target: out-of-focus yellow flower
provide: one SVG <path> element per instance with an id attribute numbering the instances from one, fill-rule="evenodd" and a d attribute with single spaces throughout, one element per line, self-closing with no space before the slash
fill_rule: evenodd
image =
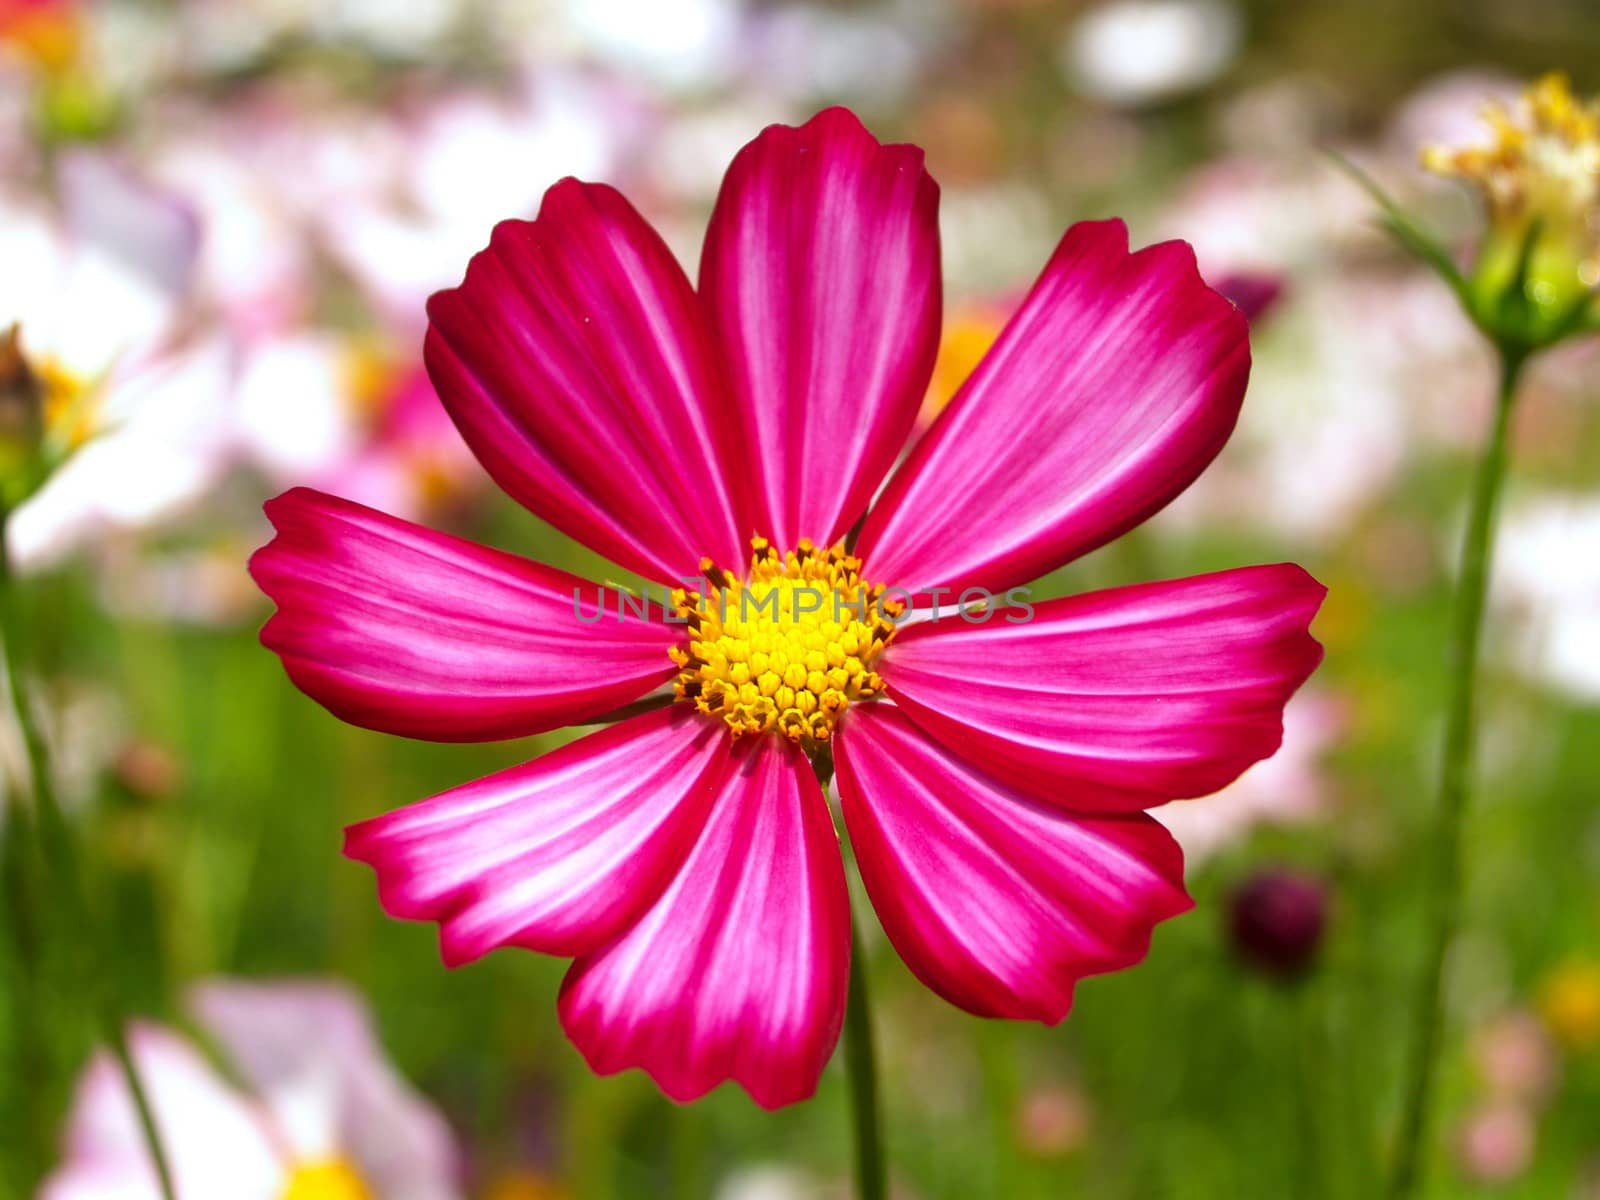
<path id="1" fill-rule="evenodd" d="M 920 424 L 927 425 L 944 409 L 996 341 L 1005 323 L 1006 314 L 994 305 L 976 305 L 959 309 L 946 318 L 934 367 L 919 418 Z"/>
<path id="2" fill-rule="evenodd" d="M 1459 149 L 1434 146 L 1423 150 L 1423 165 L 1436 172 L 1465 179 L 1482 191 L 1492 225 L 1476 263 L 1472 287 L 1480 304 L 1498 304 L 1508 289 L 1520 285 L 1526 303 L 1547 323 L 1564 319 L 1600 281 L 1600 104 L 1575 98 L 1566 75 L 1550 72 L 1531 86 L 1514 108 L 1491 101 L 1483 113 L 1492 133 L 1488 144 Z"/>
<path id="3" fill-rule="evenodd" d="M 80 5 L 74 0 L 0 0 L 0 44 L 11 47 L 46 73 L 57 74 L 65 72 L 78 60 L 82 42 L 82 14 Z"/>
<path id="4" fill-rule="evenodd" d="M 492 1180 L 483 1200 L 566 1200 L 567 1192 L 559 1183 L 536 1171 L 529 1169 L 518 1169 L 503 1173 Z"/>
<path id="5" fill-rule="evenodd" d="M 65 453 L 79 449 L 100 431 L 99 391 L 91 380 L 82 379 L 54 358 L 46 358 L 32 365 L 42 391 L 45 436 Z"/>
<path id="6" fill-rule="evenodd" d="M 372 1194 L 354 1167 L 341 1159 L 302 1165 L 294 1170 L 288 1181 L 283 1200 L 373 1200 Z"/>
<path id="7" fill-rule="evenodd" d="M 343 390 L 357 418 L 365 424 L 375 426 L 380 423 L 404 369 L 400 358 L 387 348 L 382 339 L 366 337 L 354 339 L 343 348 L 342 375 Z"/>
<path id="8" fill-rule="evenodd" d="M 1600 1046 L 1600 960 L 1576 959 L 1559 966 L 1546 977 L 1539 990 L 1539 1008 L 1547 1025 L 1558 1040 L 1572 1049 L 1587 1050 Z"/>
<path id="9" fill-rule="evenodd" d="M 13 507 L 39 486 L 51 471 L 98 432 L 99 389 L 90 381 L 79 378 L 52 356 L 32 357 L 26 352 L 19 326 L 15 324 L 0 330 L 0 506 Z"/>

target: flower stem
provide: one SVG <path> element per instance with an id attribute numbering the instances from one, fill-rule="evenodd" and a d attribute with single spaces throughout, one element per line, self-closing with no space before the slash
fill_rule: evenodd
<path id="1" fill-rule="evenodd" d="M 1445 1006 L 1444 976 L 1448 949 L 1458 926 L 1462 887 L 1463 824 L 1470 791 L 1477 665 L 1499 499 L 1508 459 L 1508 430 L 1523 358 L 1504 353 L 1491 435 L 1478 466 L 1471 497 L 1450 635 L 1448 703 L 1433 835 L 1434 854 L 1428 886 L 1427 943 L 1422 976 L 1416 996 L 1399 1143 L 1389 1193 L 1396 1200 L 1416 1195 L 1422 1181 Z"/>
<path id="2" fill-rule="evenodd" d="M 883 1155 L 877 1076 L 869 998 L 865 975 L 863 945 L 858 924 L 852 919 L 852 944 L 845 1023 L 845 1057 L 851 1092 L 855 1155 L 855 1173 L 859 1200 L 884 1200 L 887 1194 L 886 1165 Z"/>
<path id="3" fill-rule="evenodd" d="M 28 644 L 25 623 L 18 601 L 6 541 L 6 514 L 0 511 L 0 630 L 8 695 L 24 745 L 35 809 L 35 822 L 43 855 L 72 921 L 87 934 L 94 931 L 77 848 L 55 792 L 47 745 L 29 702 L 23 678 L 23 660 Z M 114 988 L 96 986 L 92 963 L 84 971 L 89 995 L 94 996 L 94 1014 L 120 1069 L 136 1110 L 139 1124 L 165 1200 L 177 1200 L 172 1177 L 151 1106 L 127 1042 L 124 1016 L 117 1005 Z"/>

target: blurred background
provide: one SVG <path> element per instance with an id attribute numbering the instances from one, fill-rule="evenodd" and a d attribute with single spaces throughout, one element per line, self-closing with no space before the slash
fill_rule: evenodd
<path id="1" fill-rule="evenodd" d="M 149 1014 L 198 1037 L 189 989 L 216 977 L 339 980 L 369 1008 L 383 1052 L 449 1123 L 465 1195 L 493 1200 L 657 1196 L 798 1200 L 846 1195 L 849 1117 L 842 1069 L 830 1065 L 815 1101 L 768 1115 L 731 1087 L 680 1110 L 638 1075 L 595 1079 L 559 1033 L 553 1000 L 565 964 L 507 950 L 457 972 L 440 966 L 433 929 L 386 919 L 367 871 L 338 856 L 343 825 L 545 751 L 568 734 L 484 747 L 413 744 L 343 726 L 293 689 L 255 636 L 267 610 L 243 563 L 269 536 L 259 504 L 288 485 L 306 483 L 599 578 L 617 574 L 496 493 L 460 445 L 419 370 L 425 296 L 455 282 L 498 218 L 533 215 L 544 187 L 566 174 L 618 184 L 691 264 L 724 166 L 761 127 L 845 102 L 883 139 L 919 142 L 940 185 L 948 315 L 931 413 L 972 366 L 1071 220 L 1124 215 L 1137 242 L 1189 239 L 1207 276 L 1251 311 L 1256 365 L 1240 431 L 1202 482 L 1143 530 L 1049 578 L 1039 595 L 1292 557 L 1332 587 L 1315 629 L 1329 657 L 1290 709 L 1284 750 L 1220 795 L 1161 811 L 1186 847 L 1197 910 L 1161 929 L 1144 966 L 1082 985 L 1073 1015 L 1058 1029 L 980 1023 L 919 987 L 871 929 L 892 1173 L 904 1198 L 1092 1196 L 1104 1200 L 1372 1197 L 1393 1124 L 1406 1015 L 1421 954 L 1421 877 L 1441 704 L 1443 632 L 1468 466 L 1488 422 L 1494 364 L 1442 285 L 1399 254 L 1371 222 L 1371 202 L 1319 152 L 1330 147 L 1360 164 L 1447 238 L 1469 241 L 1481 220 L 1469 195 L 1417 168 L 1419 146 L 1478 137 L 1480 104 L 1553 67 L 1600 87 L 1600 18 L 1586 0 L 1363 0 L 1291 5 L 1258 0 L 896 0 L 874 4 L 692 0 L 192 0 L 0 0 L 0 330 L 14 321 L 76 455 L 11 522 L 40 674 L 37 703 L 118 951 L 99 964 Z M 1520 410 L 1492 610 L 1465 928 L 1454 948 L 1434 1195 L 1583 1200 L 1600 1197 L 1600 379 L 1595 348 L 1582 343 L 1539 360 Z M 0 1013 L 0 1184 L 20 1198 L 61 1158 L 62 1121 L 94 1039 L 51 975 L 50 912 L 38 947 L 6 939 Z M 0 730 L 2 785 L 18 795 L 26 764 L 9 724 Z"/>

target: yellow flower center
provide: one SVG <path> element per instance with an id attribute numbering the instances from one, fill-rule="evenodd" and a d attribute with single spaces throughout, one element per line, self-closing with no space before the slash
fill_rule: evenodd
<path id="1" fill-rule="evenodd" d="M 1577 240 L 1586 284 L 1595 283 L 1597 219 L 1600 214 L 1600 107 L 1576 99 L 1564 74 L 1550 73 L 1530 86 L 1516 110 L 1494 101 L 1485 106 L 1485 117 L 1493 135 L 1487 145 L 1454 150 L 1435 146 L 1424 149 L 1423 162 L 1430 170 L 1468 180 L 1482 191 L 1494 221 L 1512 238 L 1519 238 L 1533 219 L 1542 222 L 1545 232 L 1559 239 Z"/>
<path id="2" fill-rule="evenodd" d="M 861 561 L 838 547 L 822 551 L 803 538 L 796 549 L 781 557 L 766 538 L 754 538 L 751 568 L 744 580 L 704 559 L 701 565 L 707 586 L 695 591 L 680 589 L 672 594 L 676 609 L 689 628 L 688 647 L 674 647 L 670 654 L 681 669 L 675 684 L 676 696 L 725 721 L 735 737 L 777 730 L 810 751 L 831 739 L 835 725 L 850 704 L 880 695 L 884 684 L 872 667 L 893 635 L 906 601 L 886 594 L 884 587 L 861 579 Z"/>
<path id="3" fill-rule="evenodd" d="M 66 450 L 78 450 L 93 437 L 99 429 L 98 392 L 93 383 L 78 376 L 52 357 L 45 357 L 31 365 L 41 390 L 44 426 L 49 436 Z"/>
<path id="4" fill-rule="evenodd" d="M 292 1171 L 281 1200 L 374 1200 L 374 1196 L 354 1167 L 342 1159 L 330 1159 L 303 1164 Z"/>

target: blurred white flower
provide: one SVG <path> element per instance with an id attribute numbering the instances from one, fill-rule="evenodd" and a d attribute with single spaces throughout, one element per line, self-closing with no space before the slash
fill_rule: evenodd
<path id="1" fill-rule="evenodd" d="M 305 330 L 258 344 L 247 356 L 237 386 L 236 417 L 232 431 L 236 458 L 263 473 L 274 488 L 306 485 L 412 519 L 421 519 L 469 495 L 485 477 L 435 392 L 421 363 L 378 342 L 355 340 L 325 331 Z"/>
<path id="2" fill-rule="evenodd" d="M 216 341 L 191 339 L 186 328 L 198 235 L 192 213 L 171 194 L 156 190 L 108 159 L 78 158 L 62 164 L 62 219 L 18 205 L 0 214 L 0 327 L 19 324 L 23 350 L 34 370 L 46 381 L 46 421 L 67 459 L 9 521 L 9 551 L 24 571 L 60 560 L 97 535 L 159 521 L 197 499 L 223 470 L 229 370 L 226 350 Z"/>
<path id="3" fill-rule="evenodd" d="M 381 1054 L 365 1006 L 351 991 L 333 984 L 218 982 L 196 989 L 191 1008 L 244 1090 L 226 1081 L 189 1042 L 160 1026 L 135 1026 L 131 1044 L 181 1196 L 204 1200 L 276 1200 L 303 1195 L 332 1200 L 455 1200 L 458 1195 L 456 1150 L 444 1120 L 395 1071 Z M 45 1183 L 40 1200 L 157 1200 L 160 1194 L 129 1096 L 115 1063 L 104 1052 L 94 1059 L 80 1082 L 68 1121 L 64 1163 Z"/>
<path id="4" fill-rule="evenodd" d="M 1306 545 L 1334 539 L 1387 491 L 1419 446 L 1468 443 L 1481 429 L 1494 378 L 1487 351 L 1446 288 L 1424 271 L 1374 271 L 1345 266 L 1291 279 L 1289 298 L 1267 333 L 1255 346 L 1250 395 L 1234 438 L 1211 470 L 1155 520 L 1154 528 L 1171 534 L 1215 521 L 1261 529 Z"/>
<path id="5" fill-rule="evenodd" d="M 877 11 L 829 7 L 810 3 L 790 4 L 753 17 L 743 40 L 740 56 L 747 81 L 752 85 L 804 104 L 822 98 L 837 101 L 868 100 L 875 103 L 894 102 L 915 82 L 920 65 L 941 35 L 940 5 L 898 0 Z"/>
<path id="6" fill-rule="evenodd" d="M 608 182 L 640 119 L 627 91 L 576 72 L 541 71 L 527 75 L 508 95 L 467 92 L 438 96 L 413 116 L 398 119 L 391 143 L 405 148 L 387 164 L 393 169 L 364 189 L 349 189 L 336 203 L 319 205 L 314 215 L 327 250 L 352 275 L 390 323 L 400 328 L 421 329 L 427 296 L 458 281 L 469 257 L 487 244 L 492 227 L 503 219 L 534 217 L 546 187 L 568 175 Z M 345 157 L 361 152 L 359 146 L 345 146 Z"/>
<path id="7" fill-rule="evenodd" d="M 1583 494 L 1529 500 L 1513 507 L 1503 520 L 1495 570 L 1493 598 L 1512 620 L 1513 635 L 1507 647 L 1512 665 L 1584 701 L 1600 700 L 1600 499 Z"/>
<path id="8" fill-rule="evenodd" d="M 1239 10 L 1225 0 L 1113 0 L 1084 12 L 1070 29 L 1061 51 L 1062 66 L 1070 81 L 1087 94 L 1116 104 L 1140 105 L 1199 88 L 1218 78 L 1230 66 L 1241 44 L 1243 29 Z"/>
<path id="9" fill-rule="evenodd" d="M 726 77 L 737 59 L 733 51 L 740 28 L 741 6 L 739 0 L 613 0 L 601 4 L 588 0 L 553 0 L 556 18 L 572 49 L 581 57 L 592 59 L 629 73 L 638 73 L 669 87 L 707 89 Z"/>
<path id="10" fill-rule="evenodd" d="M 89 441 L 52 475 L 48 483 L 12 517 L 8 532 L 9 549 L 20 570 L 29 571 L 53 566 L 99 538 L 139 529 L 174 518 L 201 499 L 227 469 L 229 446 L 226 404 L 231 382 L 229 356 L 224 346 L 210 342 L 154 362 L 108 391 L 102 412 L 107 431 Z"/>
<path id="11" fill-rule="evenodd" d="M 348 397 L 349 353 L 341 339 L 332 333 L 305 329 L 262 341 L 248 351 L 240 370 L 233 431 L 241 458 L 264 471 L 276 483 L 304 482 L 355 453 L 360 437 Z"/>
<path id="12" fill-rule="evenodd" d="M 1209 275 L 1239 269 L 1288 269 L 1325 262 L 1330 251 L 1352 244 L 1383 245 L 1374 226 L 1370 199 L 1322 159 L 1302 152 L 1283 156 L 1238 156 L 1210 162 L 1189 173 L 1156 225 L 1155 235 L 1185 239 L 1194 247 L 1203 270 Z"/>
<path id="13" fill-rule="evenodd" d="M 178 7 L 177 22 L 185 55 L 192 68 L 205 72 L 229 72 L 248 67 L 280 44 L 296 39 L 349 44 L 377 54 L 402 58 L 419 58 L 439 46 L 454 29 L 464 7 L 458 0 L 409 0 L 399 5 L 385 0 L 193 0 Z"/>
<path id="14" fill-rule="evenodd" d="M 1329 802 L 1329 789 L 1322 763 L 1324 752 L 1337 741 L 1345 719 L 1338 701 L 1312 688 L 1298 693 L 1285 708 L 1283 744 L 1274 756 L 1251 767 L 1232 784 L 1210 796 L 1167 804 L 1151 812 L 1178 840 L 1191 864 L 1198 863 L 1245 838 L 1256 826 L 1301 824 L 1324 816 Z"/>
<path id="15" fill-rule="evenodd" d="M 777 1164 L 764 1164 L 738 1168 L 725 1177 L 714 1192 L 714 1200 L 819 1200 L 828 1193 L 817 1180 L 799 1168 Z"/>
<path id="16" fill-rule="evenodd" d="M 149 156 L 151 174 L 193 204 L 204 232 L 197 269 L 196 286 L 207 305 L 219 311 L 231 331 L 245 338 L 265 335 L 303 320 L 314 304 L 315 250 L 291 201 L 321 177 L 317 169 L 328 156 L 313 156 L 297 145 L 294 157 L 274 152 L 282 145 L 268 121 L 247 117 L 226 108 L 212 114 L 179 107 L 161 116 L 162 137 Z"/>

